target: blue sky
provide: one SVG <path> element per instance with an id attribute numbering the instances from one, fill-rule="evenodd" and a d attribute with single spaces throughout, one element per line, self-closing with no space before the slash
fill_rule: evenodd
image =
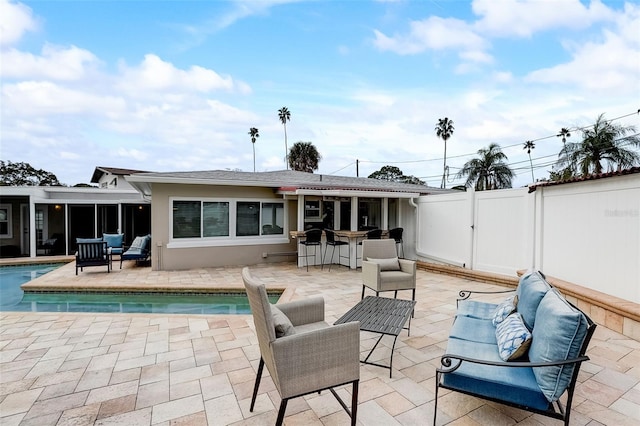
<path id="1" fill-rule="evenodd" d="M 249 128 L 258 127 L 260 135 L 255 145 L 257 171 L 285 169 L 284 130 L 276 112 L 285 105 L 292 114 L 287 126 L 288 146 L 298 141 L 311 141 L 323 156 L 318 173 L 356 176 L 356 159 L 361 177 L 390 164 L 435 186 L 441 186 L 444 146 L 433 130 L 439 118 L 452 118 L 456 129 L 447 144 L 448 188 L 461 182 L 454 174 L 480 149 L 494 142 L 500 144 L 517 174 L 514 187 L 531 182 L 529 158 L 521 145 L 531 139 L 537 144 L 532 153 L 535 178 L 546 177 L 563 143 L 555 136 L 562 127 L 576 129 L 593 124 L 600 113 L 619 124 L 640 126 L 640 50 L 640 1 L 579 1 L 575 0 L 375 1 L 16 1 L 0 0 L 0 96 L 0 160 L 24 162 L 54 173 L 64 184 L 88 183 L 96 165 L 158 171 L 229 169 L 254 170 Z M 580 141 L 580 130 L 573 130 L 571 140 Z"/>

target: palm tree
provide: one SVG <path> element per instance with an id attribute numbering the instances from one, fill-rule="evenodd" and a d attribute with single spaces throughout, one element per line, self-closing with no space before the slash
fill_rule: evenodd
<path id="1" fill-rule="evenodd" d="M 253 148 L 253 170 L 255 173 L 255 144 L 256 140 L 260 135 L 259 136 L 259 131 L 256 127 L 251 127 L 248 133 L 250 135 Z"/>
<path id="2" fill-rule="evenodd" d="M 501 150 L 500 146 L 495 143 L 491 143 L 488 147 L 478 150 L 479 157 L 469 160 L 463 167 L 457 175 L 459 177 L 468 177 L 464 186 L 469 187 L 474 186 L 476 190 L 480 191 L 485 190 L 511 188 L 511 184 L 514 174 L 506 162 L 508 158 Z"/>
<path id="3" fill-rule="evenodd" d="M 563 127 L 557 135 L 557 137 L 562 137 L 562 141 L 564 145 L 566 143 L 566 139 L 571 136 L 569 129 Z"/>
<path id="4" fill-rule="evenodd" d="M 284 127 L 285 143 L 285 161 L 287 169 L 288 169 L 287 153 L 288 153 L 287 139 L 286 122 L 291 120 L 290 119 L 290 112 L 286 106 L 278 110 L 278 115 L 280 120 Z"/>
<path id="5" fill-rule="evenodd" d="M 443 175 L 442 179 L 441 188 L 446 188 L 446 173 L 447 169 L 446 162 L 446 155 L 447 141 L 452 135 L 454 131 L 454 122 L 446 117 L 443 119 L 438 119 L 438 122 L 435 128 L 437 137 L 443 139 L 444 143 L 444 160 Z"/>
<path id="6" fill-rule="evenodd" d="M 607 170 L 612 171 L 617 168 L 619 170 L 640 164 L 640 154 L 634 150 L 627 149 L 622 145 L 630 145 L 636 148 L 640 148 L 640 137 L 636 135 L 634 126 L 625 126 L 613 124 L 605 120 L 604 114 L 600 114 L 594 125 L 582 130 L 583 141 L 578 143 L 567 143 L 560 152 L 558 161 L 556 165 L 561 169 L 571 168 L 584 177 L 592 173 L 599 174 L 603 172 L 603 163 L 607 163 Z"/>
<path id="7" fill-rule="evenodd" d="M 529 156 L 531 168 L 532 182 L 533 184 L 535 181 L 532 162 L 531 155 L 531 150 L 536 148 L 535 147 L 535 143 L 532 141 L 525 141 L 523 149 L 526 149 Z"/>
<path id="8" fill-rule="evenodd" d="M 299 141 L 294 144 L 290 150 L 288 159 L 289 161 L 289 165 L 292 170 L 301 171 L 311 173 L 315 170 L 317 170 L 319 162 L 322 158 L 314 145 L 310 142 L 305 142 Z"/>

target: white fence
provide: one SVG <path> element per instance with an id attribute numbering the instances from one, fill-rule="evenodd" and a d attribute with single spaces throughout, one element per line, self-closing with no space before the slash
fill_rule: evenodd
<path id="1" fill-rule="evenodd" d="M 518 269 L 536 268 L 554 277 L 640 304 L 640 173 L 628 175 L 559 185 L 538 187 L 536 191 L 528 194 L 528 188 L 425 196 L 418 199 L 416 254 L 419 259 L 457 265 L 472 269 L 515 276 Z"/>

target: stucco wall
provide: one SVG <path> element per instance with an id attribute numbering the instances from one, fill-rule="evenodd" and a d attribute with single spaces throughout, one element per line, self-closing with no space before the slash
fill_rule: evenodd
<path id="1" fill-rule="evenodd" d="M 266 188 L 251 188 L 227 186 L 153 184 L 152 221 L 152 235 L 153 241 L 152 266 L 153 270 L 171 270 L 240 265 L 251 265 L 270 262 L 280 262 L 284 260 L 295 260 L 295 256 L 285 256 L 281 254 L 295 252 L 296 248 L 295 240 L 289 239 L 289 230 L 296 228 L 296 200 L 287 201 L 289 220 L 282 239 L 287 242 L 244 245 L 230 245 L 216 246 L 214 242 L 208 242 L 192 247 L 171 247 L 170 231 L 171 213 L 171 198 L 175 197 L 199 199 L 206 198 L 249 199 L 270 199 L 281 201 L 281 197 L 274 194 L 273 190 Z"/>

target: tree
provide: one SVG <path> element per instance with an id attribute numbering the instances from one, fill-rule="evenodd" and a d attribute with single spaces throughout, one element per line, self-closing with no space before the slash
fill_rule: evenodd
<path id="1" fill-rule="evenodd" d="M 305 142 L 299 141 L 294 144 L 290 150 L 289 155 L 289 165 L 292 170 L 301 171 L 311 173 L 318 168 L 319 161 L 321 160 L 321 156 L 314 145 L 310 142 Z"/>
<path id="2" fill-rule="evenodd" d="M 562 139 L 563 144 L 567 143 L 566 142 L 566 139 L 571 136 L 570 131 L 566 128 L 563 127 L 557 135 L 557 137 L 561 137 Z"/>
<path id="3" fill-rule="evenodd" d="M 438 119 L 438 122 L 435 128 L 437 137 L 443 139 L 444 143 L 444 160 L 443 175 L 442 179 L 441 188 L 446 188 L 446 176 L 447 168 L 446 163 L 447 141 L 452 135 L 454 131 L 454 122 L 446 117 L 443 119 Z"/>
<path id="4" fill-rule="evenodd" d="M 249 132 L 247 133 L 250 135 L 253 148 L 253 170 L 255 173 L 255 144 L 256 140 L 260 135 L 259 136 L 259 131 L 256 127 L 251 127 Z"/>
<path id="5" fill-rule="evenodd" d="M 599 115 L 594 125 L 582 130 L 582 142 L 565 144 L 561 150 L 556 165 L 561 170 L 571 169 L 581 176 L 586 176 L 593 173 L 598 174 L 602 173 L 605 163 L 608 171 L 619 170 L 640 164 L 640 154 L 634 150 L 625 148 L 624 145 L 629 145 L 640 149 L 640 137 L 634 133 L 636 127 L 617 125 L 605 120 L 603 113 Z"/>
<path id="6" fill-rule="evenodd" d="M 535 181 L 531 156 L 531 150 L 536 148 L 535 147 L 535 143 L 532 141 L 525 141 L 523 149 L 526 149 L 530 160 L 531 170 L 532 179 L 532 183 L 536 182 Z"/>
<path id="7" fill-rule="evenodd" d="M 284 127 L 285 145 L 285 161 L 287 169 L 288 169 L 288 164 L 287 155 L 288 151 L 287 140 L 286 121 L 290 121 L 290 112 L 286 106 L 278 110 L 278 115 L 280 120 Z"/>
<path id="8" fill-rule="evenodd" d="M 409 183 L 422 185 L 426 184 L 415 176 L 406 176 L 398 167 L 386 165 L 379 170 L 369 175 L 368 178 L 392 181 L 396 182 Z"/>
<path id="9" fill-rule="evenodd" d="M 467 177 L 465 186 L 469 187 L 474 186 L 476 190 L 480 191 L 485 190 L 511 188 L 514 173 L 505 161 L 509 159 L 501 150 L 500 146 L 495 143 L 491 143 L 488 147 L 478 150 L 478 158 L 471 159 L 466 163 L 457 175 L 459 177 Z"/>
<path id="10" fill-rule="evenodd" d="M 56 176 L 52 173 L 41 169 L 34 169 L 29 163 L 5 161 L 0 160 L 0 186 L 63 186 L 58 180 Z"/>

